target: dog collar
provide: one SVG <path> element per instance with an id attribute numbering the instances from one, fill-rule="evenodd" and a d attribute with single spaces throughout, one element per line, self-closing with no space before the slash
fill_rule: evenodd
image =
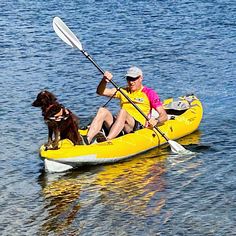
<path id="1" fill-rule="evenodd" d="M 68 110 L 66 108 L 64 109 L 62 108 L 58 113 L 53 116 L 48 118 L 49 120 L 53 120 L 57 122 L 60 122 L 62 120 L 66 120 L 68 119 L 70 114 Z"/>

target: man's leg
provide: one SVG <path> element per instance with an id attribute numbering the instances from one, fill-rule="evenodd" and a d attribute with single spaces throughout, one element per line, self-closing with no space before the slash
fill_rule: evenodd
<path id="1" fill-rule="evenodd" d="M 110 131 L 107 137 L 108 140 L 112 139 L 118 136 L 118 135 L 122 130 L 125 127 L 126 130 L 124 130 L 128 133 L 132 130 L 135 124 L 135 122 L 133 117 L 129 115 L 129 113 L 123 109 L 121 109 L 117 117 L 115 122 L 112 126 Z"/>
<path id="2" fill-rule="evenodd" d="M 111 126 L 113 122 L 113 117 L 111 112 L 107 109 L 103 107 L 100 107 L 98 111 L 90 126 L 87 136 L 88 142 L 90 143 L 96 134 L 101 130 L 103 124 L 104 122 L 107 128 L 111 127 Z"/>

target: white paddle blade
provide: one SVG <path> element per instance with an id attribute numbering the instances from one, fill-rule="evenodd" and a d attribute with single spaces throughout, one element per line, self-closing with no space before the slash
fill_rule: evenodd
<path id="1" fill-rule="evenodd" d="M 53 28 L 57 35 L 67 44 L 72 47 L 75 47 L 82 51 L 83 50 L 81 42 L 79 40 L 74 34 L 67 26 L 59 17 L 55 17 L 53 20 Z"/>
<path id="2" fill-rule="evenodd" d="M 174 153 L 184 153 L 188 151 L 183 147 L 183 146 L 176 142 L 172 140 L 168 140 L 168 142 L 171 148 L 171 151 Z"/>

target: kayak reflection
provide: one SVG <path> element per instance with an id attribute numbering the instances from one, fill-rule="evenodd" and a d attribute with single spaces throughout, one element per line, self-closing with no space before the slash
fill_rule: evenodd
<path id="1" fill-rule="evenodd" d="M 105 216 L 98 212 L 109 211 L 110 216 L 119 212 L 119 214 L 132 214 L 138 217 L 150 215 L 149 216 L 158 215 L 166 204 L 166 190 L 168 187 L 168 182 L 166 179 L 166 175 L 171 168 L 168 162 L 168 157 L 169 153 L 168 149 L 163 147 L 152 150 L 133 159 L 123 162 L 110 165 L 89 167 L 85 167 L 65 174 L 42 174 L 40 181 L 45 202 L 45 211 L 47 211 L 48 215 L 42 228 L 42 232 L 54 232 L 59 233 L 67 231 L 72 231 L 76 228 L 77 230 L 83 230 L 91 224 L 91 219 L 96 222 Z M 198 131 L 179 141 L 183 145 L 197 145 L 200 141 L 200 132 Z"/>

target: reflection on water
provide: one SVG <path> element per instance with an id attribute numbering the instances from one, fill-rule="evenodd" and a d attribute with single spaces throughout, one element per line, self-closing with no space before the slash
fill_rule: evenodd
<path id="1" fill-rule="evenodd" d="M 45 208 L 48 213 L 48 217 L 42 227 L 42 232 L 52 232 L 61 233 L 67 230 L 67 232 L 74 232 L 75 228 L 81 233 L 86 231 L 90 224 L 90 217 L 93 217 L 93 221 L 100 220 L 103 218 L 104 212 L 110 209 L 124 216 L 128 214 L 139 218 L 157 216 L 164 208 L 166 209 L 161 221 L 164 225 L 172 216 L 173 212 L 168 208 L 167 195 L 168 190 L 171 184 L 168 175 L 171 175 L 170 170 L 174 172 L 176 176 L 185 175 L 180 188 L 183 188 L 199 175 L 197 172 L 193 174 L 194 170 L 198 168 L 199 162 L 191 160 L 197 156 L 189 156 L 185 158 L 171 156 L 169 150 L 165 148 L 158 148 L 126 161 L 110 165 L 89 167 L 72 171 L 68 173 L 54 174 L 50 174 L 42 173 L 39 179 L 45 200 Z M 182 144 L 187 145 L 191 144 L 198 145 L 200 137 L 200 132 L 195 132 L 179 142 Z M 129 223 L 126 222 L 122 227 L 127 228 Z M 117 217 L 111 214 L 111 218 Z M 103 227 L 109 227 L 109 222 L 108 225 Z"/>
<path id="2" fill-rule="evenodd" d="M 72 223 L 81 207 L 80 198 L 80 193 L 83 185 L 86 185 L 86 182 L 92 179 L 88 178 L 85 182 L 83 182 L 84 178 L 80 179 L 80 173 L 70 173 L 54 174 L 50 174 L 42 173 L 39 180 L 43 188 L 43 193 L 46 203 L 45 207 L 48 212 L 48 216 L 44 223 L 42 227 L 42 232 L 50 232 L 52 231 L 58 233 L 62 233 Z"/>
<path id="3" fill-rule="evenodd" d="M 235 77 L 235 36 L 236 6 L 235 1 L 106 1 L 46 1 L 1 1 L 1 49 L 0 124 L 1 161 L 0 184 L 0 236 L 17 235 L 83 235 L 87 236 L 122 235 L 163 235 L 234 235 L 236 218 L 235 140 L 236 136 L 235 120 L 236 106 L 231 104 L 235 99 L 236 82 Z M 105 104 L 107 98 L 96 96 L 96 88 L 101 75 L 91 63 L 78 52 L 62 42 L 53 31 L 52 18 L 57 15 L 62 18 L 82 41 L 84 47 L 103 68 L 113 73 L 115 82 L 121 86 L 125 86 L 124 73 L 131 64 L 142 67 L 144 74 L 144 84 L 156 90 L 162 99 L 194 93 L 200 98 L 204 107 L 204 117 L 200 126 L 201 134 L 185 137 L 178 142 L 197 155 L 183 158 L 171 155 L 169 147 L 162 147 L 124 162 L 112 165 L 83 168 L 61 175 L 48 175 L 42 172 L 43 165 L 38 156 L 38 149 L 47 137 L 47 130 L 43 122 L 40 110 L 35 110 L 30 104 L 40 90 L 47 89 L 55 93 L 63 104 L 77 114 L 81 118 L 81 125 L 86 125 L 101 105 Z M 119 105 L 112 100 L 108 107 L 116 114 Z"/>
<path id="4" fill-rule="evenodd" d="M 123 211 L 135 214 L 145 215 L 147 212 L 148 205 L 157 192 L 164 190 L 165 186 L 165 180 L 161 177 L 166 170 L 164 156 L 158 160 L 150 158 L 144 155 L 140 158 L 127 162 L 118 164 L 113 166 L 107 166 L 103 172 L 99 173 L 97 177 L 96 182 L 99 186 L 103 186 L 106 190 L 105 198 L 106 204 L 112 205 L 119 211 Z M 151 156 L 151 153 L 147 154 Z M 158 202 L 157 205 L 161 205 Z"/>

